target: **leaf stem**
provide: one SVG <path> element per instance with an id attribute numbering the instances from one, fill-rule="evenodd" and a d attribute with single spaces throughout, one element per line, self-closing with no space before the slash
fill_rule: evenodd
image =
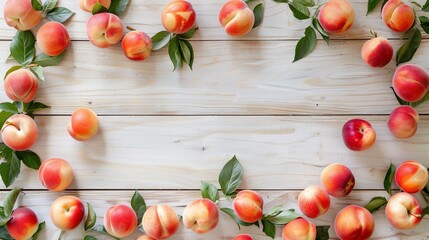
<path id="1" fill-rule="evenodd" d="M 66 232 L 67 231 L 62 230 L 60 235 L 58 239 L 59 240 L 61 240 L 64 236 Z"/>
<path id="2" fill-rule="evenodd" d="M 428 207 L 429 205 L 429 201 L 425 194 L 424 195 L 423 191 L 420 192 L 427 205 Z"/>

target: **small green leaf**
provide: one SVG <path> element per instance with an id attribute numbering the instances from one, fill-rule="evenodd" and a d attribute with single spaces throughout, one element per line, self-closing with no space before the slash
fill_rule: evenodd
<path id="1" fill-rule="evenodd" d="M 1 111 L 0 114 L 0 129 L 2 128 L 4 124 L 7 120 L 7 119 L 13 115 L 13 113 L 4 111 Z"/>
<path id="2" fill-rule="evenodd" d="M 366 15 L 367 15 L 375 9 L 380 2 L 382 0 L 368 0 L 367 12 Z"/>
<path id="3" fill-rule="evenodd" d="M 109 12 L 109 9 L 108 9 L 101 4 L 97 2 L 94 6 L 92 10 L 92 13 L 93 15 L 104 12 Z"/>
<path id="4" fill-rule="evenodd" d="M 97 219 L 96 214 L 91 204 L 87 203 L 87 211 L 88 211 L 84 226 L 85 231 L 87 231 L 93 227 L 95 226 L 96 220 Z"/>
<path id="5" fill-rule="evenodd" d="M 45 15 L 46 15 L 54 9 L 58 2 L 58 0 L 48 0 L 44 3 L 43 8 L 42 12 L 44 16 Z"/>
<path id="6" fill-rule="evenodd" d="M 10 50 L 11 54 L 16 61 L 20 64 L 25 66 L 29 64 L 33 61 L 35 53 L 35 38 L 33 34 L 30 30 L 26 31 L 17 31 L 16 35 L 13 38 L 10 46 Z"/>
<path id="7" fill-rule="evenodd" d="M 32 237 L 32 240 L 37 240 L 42 230 L 45 229 L 45 224 L 46 226 L 45 222 L 43 222 L 39 224 L 38 227 L 37 231 L 36 231 Z"/>
<path id="8" fill-rule="evenodd" d="M 106 230 L 103 225 L 98 225 L 94 226 L 91 230 L 91 231 L 99 233 L 104 235 L 109 236 L 114 239 L 119 240 L 120 240 L 120 239 L 113 236 L 109 234 Z"/>
<path id="9" fill-rule="evenodd" d="M 183 34 L 179 34 L 179 36 L 178 34 L 179 38 L 184 39 L 188 39 L 192 38 L 195 33 L 198 29 L 198 27 L 195 27 L 191 29 L 190 30 Z"/>
<path id="10" fill-rule="evenodd" d="M 429 18 L 425 16 L 419 16 L 420 25 L 424 31 L 425 33 L 429 33 Z"/>
<path id="11" fill-rule="evenodd" d="M 31 2 L 33 9 L 37 11 L 41 11 L 43 8 L 42 4 L 41 4 L 40 0 L 31 0 Z"/>
<path id="12" fill-rule="evenodd" d="M 57 7 L 50 11 L 46 16 L 49 20 L 58 22 L 63 23 L 70 19 L 75 13 L 68 9 L 63 7 Z"/>
<path id="13" fill-rule="evenodd" d="M 0 227 L 6 225 L 7 223 L 11 218 L 11 216 L 6 216 L 8 217 L 2 216 L 0 214 Z M 2 239 L 1 237 L 0 239 Z"/>
<path id="14" fill-rule="evenodd" d="M 330 226 L 328 225 L 324 226 L 316 226 L 316 239 L 314 240 L 328 240 L 329 238 L 329 230 Z"/>
<path id="15" fill-rule="evenodd" d="M 7 112 L 14 113 L 14 114 L 18 113 L 18 109 L 13 103 L 7 102 L 2 102 L 4 103 L 0 103 L 0 109 Z"/>
<path id="16" fill-rule="evenodd" d="M 261 223 L 262 221 L 263 231 L 265 234 L 273 239 L 275 238 L 276 232 L 276 228 L 274 224 L 267 220 L 263 219 L 262 218 Z"/>
<path id="17" fill-rule="evenodd" d="M 36 111 L 48 108 L 50 107 L 44 104 L 39 102 L 31 101 L 26 108 L 27 109 L 24 109 L 27 114 L 30 114 Z"/>
<path id="18" fill-rule="evenodd" d="M 13 183 L 20 172 L 21 162 L 18 158 L 14 152 L 12 152 L 11 156 L 7 158 L 5 156 L 5 161 L 0 164 L 0 174 L 2 178 L 2 180 L 6 187 L 8 187 Z M 5 213 L 6 211 L 6 206 L 5 208 Z"/>
<path id="19" fill-rule="evenodd" d="M 288 2 L 289 7 L 293 14 L 296 19 L 301 20 L 307 19 L 310 18 L 310 12 L 308 8 L 304 5 L 296 1 L 292 1 L 294 2 Z"/>
<path id="20" fill-rule="evenodd" d="M 233 218 L 235 222 L 236 222 L 239 229 L 241 229 L 240 225 L 241 226 L 249 226 L 254 225 L 259 226 L 258 223 L 258 222 L 253 223 L 249 223 L 241 221 L 236 215 L 233 209 L 227 208 L 220 208 L 220 210 L 228 215 L 232 218 Z"/>
<path id="21" fill-rule="evenodd" d="M 219 193 L 217 187 L 210 183 L 203 181 L 201 181 L 201 194 L 203 198 L 207 198 L 216 203 L 219 199 Z"/>
<path id="22" fill-rule="evenodd" d="M 287 3 L 290 1 L 288 0 L 273 0 L 274 2 L 283 3 Z"/>
<path id="23" fill-rule="evenodd" d="M 173 72 L 174 71 L 182 66 L 182 57 L 180 52 L 179 41 L 178 37 L 176 36 L 172 38 L 171 39 L 169 42 L 168 52 L 171 60 L 174 66 Z"/>
<path id="24" fill-rule="evenodd" d="M 125 10 L 128 4 L 129 0 L 112 0 L 109 8 L 109 12 L 114 14 L 118 16 L 120 16 Z"/>
<path id="25" fill-rule="evenodd" d="M 221 171 L 219 175 L 219 179 L 218 180 L 221 187 L 221 189 L 225 196 L 228 196 L 234 193 L 240 185 L 242 180 L 243 170 L 243 169 L 240 163 L 236 157 L 237 156 L 233 156 L 233 158 L 227 162 Z"/>
<path id="26" fill-rule="evenodd" d="M 312 25 L 319 33 L 328 45 L 329 45 L 330 38 L 329 37 L 328 33 L 324 30 L 319 21 L 317 18 L 314 18 L 312 22 Z"/>
<path id="27" fill-rule="evenodd" d="M 410 37 L 398 50 L 396 54 L 396 65 L 398 65 L 402 63 L 410 61 L 419 47 L 421 42 L 421 33 L 419 29 L 415 28 L 413 33 Z"/>
<path id="28" fill-rule="evenodd" d="M 306 28 L 305 32 L 305 36 L 299 40 L 295 48 L 295 56 L 293 62 L 295 62 L 309 55 L 314 49 L 316 45 L 317 41 L 315 30 L 310 26 Z"/>
<path id="29" fill-rule="evenodd" d="M 20 66 L 16 65 L 18 66 L 14 66 L 7 70 L 6 74 L 5 74 L 4 78 L 5 80 L 7 76 L 11 73 L 17 70 L 22 68 L 24 66 Z"/>
<path id="30" fill-rule="evenodd" d="M 31 67 L 30 70 L 38 79 L 38 80 L 43 81 L 45 80 L 44 74 L 44 70 L 43 67 L 39 66 L 34 66 L 36 67 Z"/>
<path id="31" fill-rule="evenodd" d="M 429 214 L 429 206 L 428 206 L 423 209 L 421 218 L 425 217 L 424 216 Z"/>
<path id="32" fill-rule="evenodd" d="M 384 197 L 375 197 L 370 200 L 370 201 L 365 207 L 368 211 L 372 213 L 376 211 L 387 204 L 387 199 Z"/>
<path id="33" fill-rule="evenodd" d="M 6 217 L 10 216 L 14 207 L 16 201 L 21 192 L 22 189 L 18 188 L 15 188 L 8 192 L 4 199 L 3 198 L 3 203 L 4 213 Z"/>
<path id="34" fill-rule="evenodd" d="M 131 206 L 135 212 L 137 216 L 138 220 L 138 224 L 136 225 L 140 225 L 143 216 L 147 208 L 144 198 L 136 191 L 135 192 L 132 197 L 131 202 Z"/>
<path id="35" fill-rule="evenodd" d="M 6 229 L 6 225 L 2 225 L 0 228 L 0 239 L 5 240 L 14 240 L 14 238 L 12 238 L 8 232 L 7 227 Z"/>
<path id="36" fill-rule="evenodd" d="M 192 69 L 194 58 L 194 52 L 192 46 L 189 41 L 181 39 L 179 39 L 180 52 L 182 57 L 182 60 L 190 67 L 191 71 Z"/>
<path id="37" fill-rule="evenodd" d="M 166 46 L 169 42 L 171 38 L 171 33 L 166 31 L 162 31 L 157 33 L 151 38 L 153 44 L 152 51 L 156 51 Z"/>
<path id="38" fill-rule="evenodd" d="M 53 66 L 55 66 L 59 64 L 62 60 L 64 56 L 66 51 L 64 51 L 58 55 L 53 57 L 51 56 L 45 55 L 47 54 L 42 53 L 36 56 L 33 63 L 38 65 L 42 67 Z"/>
<path id="39" fill-rule="evenodd" d="M 423 5 L 422 10 L 422 11 L 427 12 L 429 12 L 429 0 L 427 0 L 425 4 Z"/>
<path id="40" fill-rule="evenodd" d="M 395 173 L 396 169 L 394 165 L 391 163 L 387 172 L 386 173 L 384 180 L 384 188 L 389 195 L 392 195 L 391 189 L 393 180 Z"/>
<path id="41" fill-rule="evenodd" d="M 30 150 L 25 150 L 27 151 L 19 151 L 15 152 L 18 158 L 28 167 L 32 169 L 37 170 L 40 168 L 41 162 L 40 158 L 37 154 Z"/>
<path id="42" fill-rule="evenodd" d="M 286 224 L 295 219 L 301 216 L 293 211 L 286 210 L 282 210 L 277 213 L 278 214 L 272 215 L 268 215 L 264 216 L 264 219 L 269 221 L 273 224 L 278 225 L 282 225 Z"/>
<path id="43" fill-rule="evenodd" d="M 257 27 L 261 24 L 263 19 L 264 7 L 263 3 L 259 3 L 261 4 L 256 5 L 253 11 L 255 18 L 254 24 L 252 28 L 256 28 Z"/>
<path id="44" fill-rule="evenodd" d="M 315 5 L 315 4 L 314 0 L 295 0 L 295 2 L 297 2 L 305 6 L 310 7 L 314 7 Z"/>
<path id="45" fill-rule="evenodd" d="M 94 237 L 89 235 L 85 235 L 84 238 L 84 240 L 96 240 L 98 239 Z"/>

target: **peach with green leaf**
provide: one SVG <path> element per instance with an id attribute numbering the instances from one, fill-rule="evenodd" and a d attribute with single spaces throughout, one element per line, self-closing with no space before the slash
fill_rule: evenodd
<path id="1" fill-rule="evenodd" d="M 7 231 L 14 239 L 21 240 L 31 239 L 32 236 L 37 232 L 39 224 L 38 219 L 34 211 L 29 208 L 25 207 L 20 207 L 12 211 L 11 218 L 7 223 Z"/>
<path id="2" fill-rule="evenodd" d="M 92 11 L 94 7 L 97 3 L 108 9 L 109 8 L 111 4 L 111 0 L 79 0 L 79 5 L 81 9 L 88 12 L 92 12 Z"/>
<path id="3" fill-rule="evenodd" d="M 161 20 L 164 27 L 167 31 L 176 34 L 182 34 L 187 32 L 195 25 L 196 19 L 196 14 L 191 3 L 187 1 L 183 0 L 172 0 L 164 7 Z"/>
<path id="4" fill-rule="evenodd" d="M 219 15 L 219 21 L 221 25 L 225 28 L 225 32 L 230 35 L 237 37 L 243 36 L 250 32 L 253 27 L 255 21 L 255 17 L 253 12 L 244 1 L 240 0 L 230 0 L 224 4 L 221 9 Z"/>
<path id="5" fill-rule="evenodd" d="M 235 213 L 239 219 L 245 222 L 252 223 L 257 221 L 261 219 L 263 215 L 263 199 L 261 195 L 257 192 L 252 190 L 243 190 L 238 193 L 236 197 L 233 201 L 233 208 Z"/>
<path id="6" fill-rule="evenodd" d="M 15 114 L 8 118 L 5 122 L 1 130 L 1 136 L 3 141 L 5 145 L 12 149 L 16 151 L 24 151 L 30 149 L 36 141 L 38 134 L 38 128 L 36 123 L 30 116 L 22 114 Z"/>
<path id="7" fill-rule="evenodd" d="M 66 50 L 70 43 L 70 38 L 67 30 L 65 26 L 58 22 L 48 22 L 43 25 L 37 32 L 36 38 L 38 47 L 40 48 L 42 52 L 49 56 L 57 56 Z"/>
<path id="8" fill-rule="evenodd" d="M 31 1 L 33 0 L 5 0 L 3 11 L 4 15 L 4 19 L 7 25 L 16 29 L 20 31 L 25 31 L 30 29 L 38 25 L 42 18 L 42 11 L 36 11 L 33 7 Z"/>

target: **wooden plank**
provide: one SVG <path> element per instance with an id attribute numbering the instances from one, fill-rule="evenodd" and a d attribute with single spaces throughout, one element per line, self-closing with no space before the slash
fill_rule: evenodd
<path id="1" fill-rule="evenodd" d="M 89 106 L 102 114 L 188 115 L 198 114 L 235 115 L 342 114 L 389 114 L 392 110 L 398 104 L 390 88 L 395 67 L 393 61 L 383 69 L 370 68 L 361 60 L 360 51 L 363 41 L 334 41 L 329 48 L 320 43 L 311 56 L 298 62 L 292 64 L 294 46 L 296 42 L 284 41 L 262 42 L 203 42 L 194 42 L 196 57 L 193 71 L 186 68 L 172 72 L 172 65 L 166 51 L 157 52 L 145 62 L 135 62 L 125 59 L 119 46 L 109 49 L 97 49 L 86 42 L 73 42 L 72 46 L 60 66 L 46 68 L 46 81 L 42 84 L 37 99 L 53 107 L 43 112 L 49 114 L 68 114 L 78 107 Z M 412 62 L 424 66 L 428 66 L 429 41 L 424 41 Z M 8 55 L 9 42 L 0 42 L 0 62 L 5 62 Z M 0 64 L 0 72 L 4 73 L 14 63 Z M 417 109 L 422 113 L 429 113 L 429 104 L 424 104 Z M 1 88 L 0 101 L 9 101 Z M 394 41 L 395 48 L 399 46 L 399 41 Z"/>
<path id="2" fill-rule="evenodd" d="M 260 27 L 241 39 L 256 40 L 298 39 L 302 37 L 305 29 L 311 23 L 308 21 L 299 21 L 295 19 L 286 4 L 280 4 L 270 0 L 265 0 L 266 8 L 264 21 Z M 123 14 L 122 18 L 125 26 L 130 25 L 138 29 L 146 32 L 152 36 L 157 32 L 163 30 L 161 22 L 161 17 L 162 9 L 169 0 L 132 0 L 128 11 Z M 352 0 L 352 4 L 355 10 L 355 19 L 354 24 L 350 30 L 344 34 L 338 35 L 332 35 L 332 38 L 339 39 L 366 39 L 371 38 L 369 31 L 373 30 L 379 33 L 380 36 L 385 36 L 391 38 L 400 38 L 401 34 L 395 33 L 386 27 L 381 19 L 380 9 L 378 8 L 371 14 L 366 16 L 367 0 Z M 196 40 L 236 40 L 236 38 L 229 37 L 218 22 L 218 15 L 224 1 L 214 0 L 193 0 L 192 3 L 197 13 L 197 20 L 200 30 L 195 37 Z M 78 5 L 78 1 L 63 1 L 58 4 L 70 9 L 76 13 L 71 22 L 67 23 L 67 27 L 73 40 L 87 40 L 86 31 L 86 22 L 90 18 L 91 14 L 81 10 Z M 10 39 L 15 35 L 15 30 L 7 26 L 2 15 L 0 17 L 0 39 Z M 3 3 L 0 7 L 0 12 L 3 12 Z M 424 0 L 416 1 L 423 4 Z M 425 13 L 418 13 L 425 16 Z"/>
<path id="3" fill-rule="evenodd" d="M 397 164 L 409 159 L 414 159 L 429 167 L 427 151 L 429 125 L 429 116 L 422 116 L 417 134 L 409 140 L 397 140 L 391 135 L 386 126 L 387 116 L 368 116 L 362 117 L 371 122 L 377 133 L 377 141 L 371 149 L 361 152 L 353 152 L 344 146 L 341 133 L 342 125 L 351 118 L 362 116 L 290 117 L 143 117 L 136 116 L 120 117 L 111 116 L 100 117 L 101 131 L 95 138 L 87 142 L 78 142 L 69 137 L 66 128 L 70 117 L 54 116 L 36 117 L 40 129 L 39 138 L 33 149 L 43 160 L 54 157 L 64 158 L 70 162 L 74 169 L 75 179 L 70 189 L 199 189 L 201 180 L 216 183 L 222 167 L 233 155 L 237 155 L 244 168 L 243 188 L 264 189 L 302 189 L 311 184 L 319 184 L 321 170 L 330 163 L 340 162 L 352 169 L 357 181 L 356 189 L 383 189 L 383 179 L 390 162 Z M 24 168 L 14 186 L 35 189 L 43 188 L 38 180 L 37 171 Z"/>
<path id="4" fill-rule="evenodd" d="M 59 230 L 51 223 L 49 215 L 50 204 L 58 197 L 64 195 L 74 195 L 91 204 L 97 214 L 97 224 L 102 224 L 105 211 L 111 206 L 118 204 L 129 204 L 133 191 L 75 191 L 60 193 L 55 193 L 35 191 L 27 191 L 19 199 L 17 206 L 25 206 L 29 207 L 35 211 L 40 221 L 46 221 L 47 228 L 40 237 L 42 239 L 53 239 L 59 235 Z M 429 233 L 427 227 L 427 217 L 415 228 L 411 230 L 397 230 L 392 227 L 385 218 L 384 211 L 380 210 L 374 214 L 374 218 L 376 227 L 371 239 L 425 239 Z M 144 197 L 148 206 L 155 204 L 167 204 L 173 207 L 180 216 L 185 206 L 192 201 L 201 197 L 199 191 L 138 191 Z M 385 192 L 377 191 L 353 191 L 348 197 L 342 198 L 331 198 L 331 208 L 326 214 L 312 221 L 317 225 L 332 225 L 334 221 L 336 213 L 344 207 L 351 204 L 364 206 L 373 196 L 383 196 L 387 197 Z M 198 235 L 180 225 L 178 232 L 170 239 L 174 240 L 189 239 L 213 239 L 230 240 L 240 232 L 233 221 L 226 215 L 220 212 L 220 218 L 218 226 L 212 231 L 206 234 Z M 287 208 L 294 208 L 299 212 L 296 201 L 299 193 L 298 191 L 259 191 L 264 199 L 264 212 L 266 212 L 274 206 L 283 205 Z M 241 233 L 249 233 L 256 239 L 271 239 L 264 235 L 263 231 L 255 226 L 249 227 L 242 227 Z M 78 228 L 66 234 L 64 239 L 81 239 L 83 232 L 83 226 L 79 226 Z M 219 206 L 226 207 L 231 207 L 231 201 L 222 201 Z M 141 234 L 137 229 L 132 236 L 123 239 L 135 239 Z M 277 229 L 277 234 L 275 239 L 281 239 L 281 225 Z M 329 230 L 331 238 L 335 237 L 333 226 Z M 4 197 L 5 192 L 1 192 L 0 196 Z M 98 239 L 108 239 L 102 237 Z"/>

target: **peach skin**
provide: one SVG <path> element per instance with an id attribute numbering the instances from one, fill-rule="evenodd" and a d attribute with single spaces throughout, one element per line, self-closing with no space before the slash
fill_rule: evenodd
<path id="1" fill-rule="evenodd" d="M 100 48 L 106 48 L 111 46 L 117 43 L 122 39 L 123 35 L 123 27 L 122 22 L 119 17 L 111 13 L 99 13 L 92 16 L 87 23 L 86 27 L 87 33 L 88 38 L 93 45 Z"/>
<path id="2" fill-rule="evenodd" d="M 142 225 L 146 234 L 151 237 L 155 239 L 165 239 L 170 237 L 176 233 L 178 229 L 179 225 L 179 219 L 174 209 L 167 205 L 153 205 L 147 209 L 143 217 L 142 221 Z"/>
<path id="3" fill-rule="evenodd" d="M 8 97 L 13 101 L 21 101 L 25 103 L 31 102 L 36 96 L 38 89 L 38 79 L 30 70 L 26 69 L 19 69 L 12 72 L 5 78 L 4 85 L 5 92 Z"/>
<path id="4" fill-rule="evenodd" d="M 191 3 L 183 0 L 173 0 L 165 6 L 162 13 L 162 23 L 165 29 L 169 32 L 176 34 L 181 34 L 185 33 L 191 29 L 195 25 L 196 19 L 196 14 Z"/>
<path id="5" fill-rule="evenodd" d="M 82 10 L 86 11 L 91 13 L 93 8 L 94 7 L 96 3 L 98 3 L 105 7 L 105 8 L 109 9 L 109 8 L 111 4 L 111 0 L 79 0 L 79 5 Z"/>
<path id="6" fill-rule="evenodd" d="M 344 197 L 348 195 L 352 190 L 355 184 L 355 179 L 350 169 L 344 165 L 337 163 L 333 163 L 324 168 L 321 174 L 321 182 L 323 186 L 329 195 L 336 197 Z"/>
<path id="7" fill-rule="evenodd" d="M 320 9 L 318 15 L 318 19 L 321 25 L 326 32 L 330 33 L 334 33 L 338 34 L 346 32 L 353 24 L 355 14 L 352 6 L 348 0 L 328 0 Z"/>
<path id="8" fill-rule="evenodd" d="M 361 51 L 361 56 L 365 63 L 372 67 L 383 67 L 387 65 L 391 60 L 393 56 L 393 48 L 390 42 L 386 38 L 382 37 L 374 37 L 363 44 Z"/>
<path id="9" fill-rule="evenodd" d="M 334 224 L 336 234 L 337 234 L 340 239 L 369 239 L 373 233 L 375 225 L 372 214 L 366 209 L 360 206 L 353 205 L 349 205 L 341 210 L 336 216 Z"/>
<path id="10" fill-rule="evenodd" d="M 68 131 L 70 135 L 75 139 L 79 141 L 84 141 L 88 140 L 94 136 L 95 136 L 98 131 L 99 127 L 99 122 L 98 118 L 96 114 L 92 109 L 88 108 L 77 108 L 72 114 L 70 122 L 68 126 Z"/>
<path id="11" fill-rule="evenodd" d="M 7 223 L 7 230 L 13 239 L 22 240 L 30 239 L 36 232 L 38 228 L 39 222 L 38 224 L 38 219 L 35 213 L 30 209 L 26 207 L 20 207 L 12 211 L 11 218 Z"/>
<path id="12" fill-rule="evenodd" d="M 310 186 L 305 189 L 299 194 L 298 199 L 298 205 L 303 214 L 311 218 L 315 218 L 324 214 L 329 210 L 330 204 L 330 198 L 327 192 L 321 188 L 317 186 Z"/>
<path id="13" fill-rule="evenodd" d="M 1 136 L 3 141 L 5 145 L 12 149 L 16 151 L 24 151 L 29 149 L 36 141 L 38 134 L 38 129 L 37 125 L 33 119 L 27 115 L 21 114 L 15 114 L 6 120 L 1 130 Z"/>
<path id="14" fill-rule="evenodd" d="M 67 30 L 65 26 L 58 22 L 47 22 L 38 30 L 36 38 L 37 40 L 37 44 L 43 53 L 49 56 L 56 56 L 62 53 L 68 46 L 70 42 L 70 38 Z"/>
<path id="15" fill-rule="evenodd" d="M 186 228 L 190 229 L 196 233 L 201 234 L 208 232 L 212 230 L 217 226 L 219 219 L 219 213 L 217 205 L 212 201 L 208 199 L 200 199 L 192 202 L 188 204 L 185 208 L 183 212 L 183 223 Z"/>
<path id="16" fill-rule="evenodd" d="M 219 16 L 219 21 L 221 25 L 225 28 L 226 33 L 232 36 L 238 37 L 243 36 L 250 32 L 254 25 L 255 17 L 253 11 L 249 8 L 247 4 L 241 0 L 230 0 L 224 4 L 220 11 Z"/>
<path id="17" fill-rule="evenodd" d="M 73 170 L 70 164 L 66 160 L 58 158 L 52 158 L 43 162 L 39 169 L 39 178 L 43 186 L 45 186 L 48 190 L 56 192 L 65 190 L 68 186 L 72 183 L 74 174 L 73 175 Z"/>
<path id="18" fill-rule="evenodd" d="M 408 102 L 415 102 L 421 100 L 426 94 L 428 90 L 429 86 L 429 76 L 425 70 L 418 65 L 410 64 L 405 64 L 398 67 L 395 72 L 392 80 L 392 84 L 395 91 L 398 96 L 402 99 Z"/>
<path id="19" fill-rule="evenodd" d="M 382 13 L 382 18 L 387 27 L 395 31 L 400 32 L 405 32 L 413 26 L 415 19 L 414 11 L 412 7 L 400 0 L 390 0 L 383 6 Z"/>
<path id="20" fill-rule="evenodd" d="M 282 230 L 282 240 L 314 240 L 316 239 L 316 233 L 317 233 L 315 225 L 309 221 L 303 218 L 298 218 L 294 220 L 293 220 L 285 225 Z"/>
<path id="21" fill-rule="evenodd" d="M 252 223 L 257 221 L 261 219 L 263 215 L 263 200 L 260 194 L 255 191 L 251 190 L 241 190 L 237 195 L 232 204 L 235 213 L 239 219 L 245 222 Z"/>
<path id="22" fill-rule="evenodd" d="M 428 169 L 418 162 L 413 160 L 409 160 L 400 164 L 397 169 L 395 173 L 395 183 L 399 186 L 402 191 L 409 193 L 417 193 L 423 190 L 428 182 L 429 178 Z"/>
<path id="23" fill-rule="evenodd" d="M 390 131 L 394 136 L 398 138 L 405 139 L 412 137 L 416 133 L 419 120 L 419 114 L 415 109 L 410 106 L 399 106 L 393 110 L 390 115 L 387 122 L 388 127 Z"/>
<path id="24" fill-rule="evenodd" d="M 136 214 L 132 208 L 126 205 L 117 205 L 109 208 L 106 212 L 104 218 L 104 226 L 107 232 L 111 235 L 117 238 L 124 238 L 130 235 L 134 232 L 137 227 L 138 220 Z"/>
<path id="25" fill-rule="evenodd" d="M 146 33 L 137 31 L 131 31 L 126 34 L 122 41 L 121 46 L 123 51 L 125 55 L 128 59 L 138 61 L 142 61 L 146 59 L 151 55 L 152 49 L 152 41 L 151 39 Z"/>
<path id="26" fill-rule="evenodd" d="M 418 201 L 415 197 L 408 193 L 404 192 L 400 192 L 395 194 L 389 199 L 385 209 L 385 214 L 387 219 L 394 228 L 401 229 L 411 229 L 417 226 L 421 222 L 422 218 L 422 209 Z"/>
<path id="27" fill-rule="evenodd" d="M 30 29 L 38 25 L 42 19 L 42 15 L 41 11 L 37 11 L 33 9 L 32 5 L 31 0 L 7 0 L 4 5 L 4 10 L 3 8 L 4 16 L 7 25 L 16 29 L 20 31 L 25 31 Z"/>

